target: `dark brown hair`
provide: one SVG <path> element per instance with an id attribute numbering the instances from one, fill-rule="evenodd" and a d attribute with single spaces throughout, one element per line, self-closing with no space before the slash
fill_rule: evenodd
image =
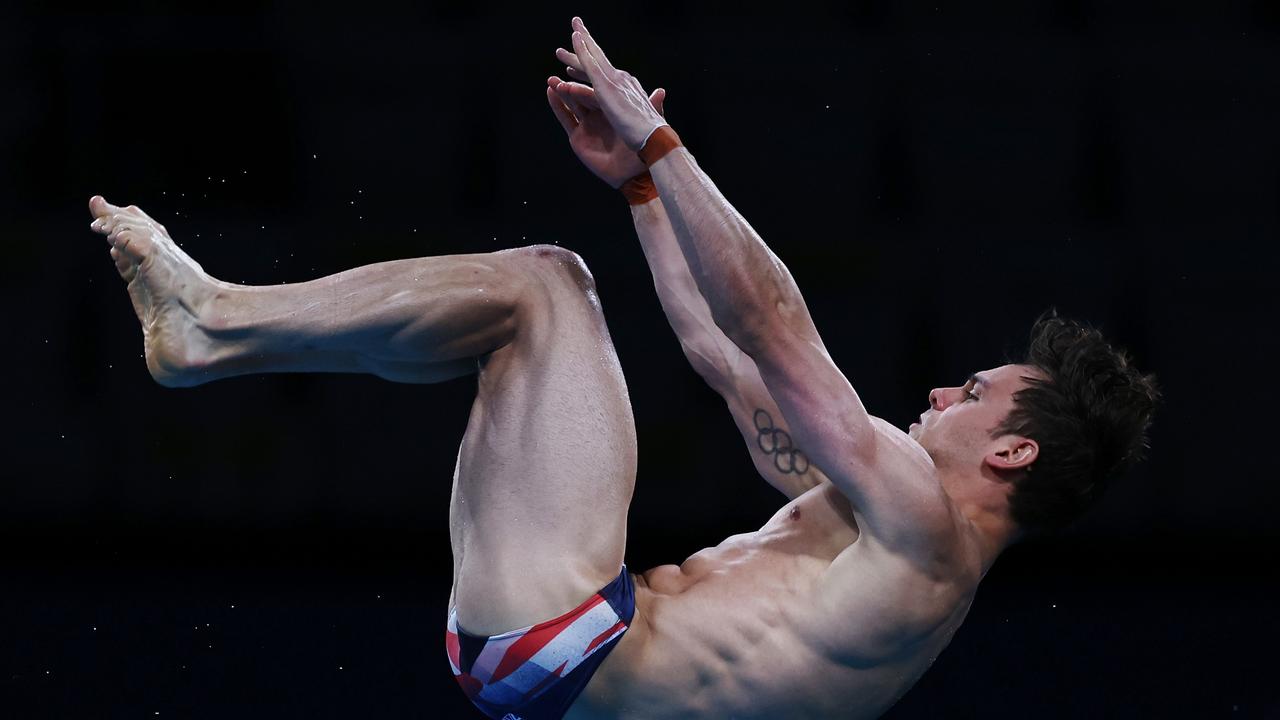
<path id="1" fill-rule="evenodd" d="M 1053 308 L 1036 319 L 1024 363 L 1038 369 L 1045 378 L 1025 377 L 1030 386 L 1014 393 L 1014 409 L 992 432 L 993 437 L 1009 434 L 1021 435 L 1037 441 L 1040 453 L 1029 469 L 1012 480 L 1016 486 L 1009 497 L 1010 516 L 1027 536 L 1065 527 L 1096 502 L 1113 480 L 1143 456 L 1148 446 L 1147 434 L 1155 404 L 1161 397 L 1153 375 L 1143 375 L 1131 366 L 1128 354 L 1111 346 L 1097 329 L 1058 316 Z"/>

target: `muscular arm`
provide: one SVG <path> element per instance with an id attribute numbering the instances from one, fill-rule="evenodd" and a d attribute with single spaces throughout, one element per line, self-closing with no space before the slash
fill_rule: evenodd
<path id="1" fill-rule="evenodd" d="M 688 269 L 716 327 L 754 362 L 768 395 L 773 398 L 796 443 L 849 500 L 859 526 L 862 549 L 880 548 L 920 566 L 938 567 L 939 549 L 956 545 L 958 528 L 951 504 L 924 449 L 895 428 L 869 416 L 855 391 L 830 358 L 790 273 L 704 174 L 686 149 L 679 147 L 647 162 Z M 578 17 L 573 19 L 573 54 L 559 49 L 556 56 L 592 85 L 590 96 L 620 141 L 646 158 L 646 144 L 666 124 L 659 107 L 635 77 L 614 67 Z"/>
<path id="2" fill-rule="evenodd" d="M 726 337 L 714 321 L 707 303 L 697 288 L 661 200 L 632 206 L 633 221 L 645 256 L 652 273 L 659 301 L 692 367 L 725 401 L 747 444 L 755 467 L 769 483 L 792 499 L 824 481 L 825 477 L 793 441 L 784 424 L 781 412 L 767 390 L 754 361 Z"/>
<path id="3" fill-rule="evenodd" d="M 799 445 L 849 499 L 863 531 L 892 552 L 927 559 L 938 546 L 949 544 L 955 530 L 948 500 L 937 481 L 926 453 L 897 430 L 869 416 L 853 387 L 831 360 L 790 272 L 718 190 L 687 150 L 681 146 L 653 164 L 650 170 L 695 284 L 707 303 L 712 318 L 728 339 L 754 361 L 762 380 Z"/>

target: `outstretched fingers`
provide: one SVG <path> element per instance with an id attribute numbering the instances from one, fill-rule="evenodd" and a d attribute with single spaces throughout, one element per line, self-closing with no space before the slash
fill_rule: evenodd
<path id="1" fill-rule="evenodd" d="M 571 41 L 575 51 L 575 54 L 579 60 L 582 72 L 587 76 L 588 81 L 594 83 L 599 81 L 602 71 L 597 62 L 591 56 L 587 50 L 585 45 L 585 41 L 582 34 L 575 31 L 571 36 Z"/>
<path id="2" fill-rule="evenodd" d="M 580 17 L 574 17 L 571 24 L 575 31 L 574 36 L 581 44 L 581 48 L 575 41 L 575 50 L 581 55 L 585 52 L 590 63 L 594 64 L 596 68 L 583 67 L 587 70 L 596 69 L 601 71 L 614 70 L 614 68 L 601 48 L 595 42 Z"/>
<path id="3" fill-rule="evenodd" d="M 554 114 L 567 134 L 571 134 L 577 127 L 579 122 L 570 109 L 561 98 L 554 87 L 549 86 L 546 91 L 549 104 Z"/>
<path id="4" fill-rule="evenodd" d="M 564 81 L 557 77 L 553 76 L 548 79 L 549 90 L 553 91 L 571 114 L 575 122 L 574 127 L 581 122 L 583 115 L 601 109 L 595 91 L 592 87 L 581 83 Z M 656 88 L 649 96 L 649 101 L 656 111 L 665 117 L 664 105 L 667 92 L 662 88 Z M 566 126 L 567 131 L 573 128 Z M 554 103 L 551 107 L 556 110 Z"/>
<path id="5" fill-rule="evenodd" d="M 555 88 L 557 93 L 574 112 L 580 116 L 585 112 L 599 110 L 599 104 L 594 91 L 591 87 L 580 83 L 570 82 L 561 82 Z"/>
<path id="6" fill-rule="evenodd" d="M 601 81 L 607 79 L 608 74 L 614 70 L 598 47 L 593 45 L 579 19 L 574 18 L 575 26 L 583 29 L 575 29 L 571 36 L 575 56 L 579 62 L 581 71 L 592 84 L 598 86 Z"/>
<path id="7" fill-rule="evenodd" d="M 582 62 L 577 55 L 563 48 L 557 48 L 555 53 L 558 60 L 564 63 L 566 72 L 571 78 L 589 83 L 589 76 L 582 67 Z"/>

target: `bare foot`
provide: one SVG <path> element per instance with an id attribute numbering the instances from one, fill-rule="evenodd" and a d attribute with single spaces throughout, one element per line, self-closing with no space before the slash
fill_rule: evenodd
<path id="1" fill-rule="evenodd" d="M 95 218 L 90 228 L 106 236 L 118 271 L 127 284 L 127 289 L 143 331 L 146 364 L 153 378 L 165 387 L 187 387 L 205 382 L 202 371 L 212 359 L 213 342 L 201 327 L 202 312 L 219 291 L 216 282 L 170 238 L 165 228 L 134 206 L 122 208 L 109 204 L 100 195 L 90 199 L 90 212 Z"/>

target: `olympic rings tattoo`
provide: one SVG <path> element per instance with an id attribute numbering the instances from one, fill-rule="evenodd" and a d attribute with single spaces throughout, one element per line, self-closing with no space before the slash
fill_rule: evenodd
<path id="1" fill-rule="evenodd" d="M 754 425 L 758 432 L 757 443 L 761 450 L 772 455 L 775 468 L 785 474 L 804 474 L 808 469 L 810 464 L 806 456 L 793 445 L 791 436 L 783 429 L 775 426 L 769 413 L 762 409 L 756 409 L 753 418 Z"/>

